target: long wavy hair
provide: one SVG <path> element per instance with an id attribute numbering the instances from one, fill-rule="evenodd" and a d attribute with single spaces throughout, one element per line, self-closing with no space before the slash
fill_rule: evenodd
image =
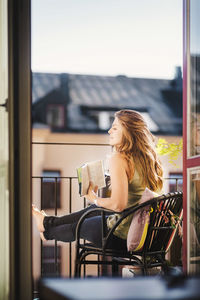
<path id="1" fill-rule="evenodd" d="M 149 130 L 146 123 L 143 118 L 141 114 L 133 110 L 121 110 L 117 112 L 116 111 L 115 116 L 119 121 L 123 128 L 123 134 L 122 141 L 120 145 L 116 146 L 116 151 L 121 153 L 124 157 L 128 164 L 128 178 L 130 183 L 133 178 L 134 170 L 137 165 L 137 170 L 142 180 L 142 184 L 147 187 L 153 191 L 161 190 L 163 185 L 163 170 L 160 162 L 157 156 L 155 149 L 155 139 Z"/>

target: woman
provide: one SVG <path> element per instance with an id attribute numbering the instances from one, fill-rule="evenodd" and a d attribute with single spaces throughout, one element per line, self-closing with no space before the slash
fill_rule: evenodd
<path id="1" fill-rule="evenodd" d="M 109 162 L 109 169 L 111 181 L 111 194 L 109 198 L 105 198 L 97 197 L 95 189 L 91 183 L 86 198 L 94 204 L 82 210 L 65 216 L 58 217 L 50 216 L 46 216 L 44 212 L 33 207 L 33 214 L 36 220 L 38 229 L 41 233 L 42 239 L 49 240 L 54 239 L 66 242 L 70 242 L 75 240 L 76 225 L 82 215 L 88 210 L 97 206 L 103 207 L 119 213 L 129 206 L 138 204 L 140 198 L 146 187 L 153 191 L 157 192 L 162 189 L 163 181 L 162 177 L 163 173 L 162 168 L 156 154 L 154 146 L 154 139 L 147 126 L 142 116 L 138 112 L 131 110 L 121 110 L 116 113 L 114 121 L 111 128 L 108 132 L 110 137 L 110 144 L 114 150 Z M 97 246 L 101 246 L 101 217 L 98 213 L 91 215 L 83 222 L 80 234 L 81 238 L 89 240 Z M 111 240 L 112 245 L 126 239 L 132 216 L 128 216 L 115 230 Z M 107 226 L 111 228 L 118 218 L 117 213 L 107 216 Z"/>

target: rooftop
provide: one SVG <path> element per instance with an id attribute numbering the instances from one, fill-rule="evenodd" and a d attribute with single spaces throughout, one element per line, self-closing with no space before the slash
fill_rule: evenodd
<path id="1" fill-rule="evenodd" d="M 121 75 L 117 76 L 106 76 L 71 74 L 65 74 L 33 73 L 33 109 L 35 112 L 33 121 L 38 122 L 45 123 L 45 116 L 38 118 L 40 114 L 39 107 L 42 109 L 42 102 L 44 106 L 50 103 L 65 104 L 66 112 L 66 118 L 67 122 L 61 131 L 76 131 L 80 132 L 85 131 L 99 131 L 97 116 L 102 112 L 107 112 L 111 115 L 113 112 L 123 108 L 128 108 L 136 110 L 146 114 L 146 117 L 154 122 L 153 131 L 158 134 L 162 134 L 181 135 L 182 131 L 182 79 L 180 74 L 173 80 L 141 78 L 132 78 Z"/>

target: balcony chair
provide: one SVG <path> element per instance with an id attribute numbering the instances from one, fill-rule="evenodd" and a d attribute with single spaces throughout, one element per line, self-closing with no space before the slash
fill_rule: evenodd
<path id="1" fill-rule="evenodd" d="M 154 267 L 161 267 L 162 272 L 166 273 L 168 269 L 165 257 L 173 241 L 178 225 L 181 221 L 182 215 L 182 192 L 173 192 L 154 198 L 134 207 L 129 207 L 120 213 L 120 218 L 111 230 L 106 227 L 106 217 L 107 215 L 115 212 L 99 207 L 92 209 L 84 214 L 77 225 L 76 232 L 76 249 L 75 268 L 74 277 L 81 277 L 81 267 L 84 265 L 95 265 L 99 266 L 108 265 L 112 265 L 112 276 L 118 276 L 118 267 L 125 265 L 135 266 L 139 267 L 144 275 L 147 275 L 149 270 Z M 128 216 L 140 210 L 149 208 L 151 210 L 146 238 L 143 245 L 142 249 L 128 252 L 126 240 L 122 240 L 122 244 L 113 247 L 109 243 L 110 235 L 123 220 Z M 81 225 L 85 219 L 87 217 L 95 211 L 99 211 L 101 215 L 102 229 L 102 247 L 98 248 L 91 243 L 80 239 L 80 233 Z M 97 255 L 97 260 L 91 260 L 87 258 L 92 254 Z M 102 274 L 101 275 L 106 276 L 106 274 Z"/>

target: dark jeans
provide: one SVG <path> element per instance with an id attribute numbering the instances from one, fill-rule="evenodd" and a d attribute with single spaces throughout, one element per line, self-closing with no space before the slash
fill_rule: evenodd
<path id="1" fill-rule="evenodd" d="M 44 234 L 45 239 L 50 240 L 54 239 L 60 241 L 67 242 L 71 242 L 75 240 L 76 227 L 79 220 L 82 215 L 87 211 L 96 207 L 96 205 L 92 205 L 88 207 L 77 212 L 62 216 L 59 217 L 55 216 L 46 216 L 44 219 L 44 226 L 45 230 L 43 234 Z M 84 221 L 81 226 L 80 237 L 89 241 L 93 243 L 96 247 L 101 247 L 102 243 L 102 229 L 100 212 L 98 211 L 90 214 Z M 126 247 L 126 241 L 117 237 L 114 235 L 112 235 L 110 240 L 108 246 L 121 249 Z"/>

